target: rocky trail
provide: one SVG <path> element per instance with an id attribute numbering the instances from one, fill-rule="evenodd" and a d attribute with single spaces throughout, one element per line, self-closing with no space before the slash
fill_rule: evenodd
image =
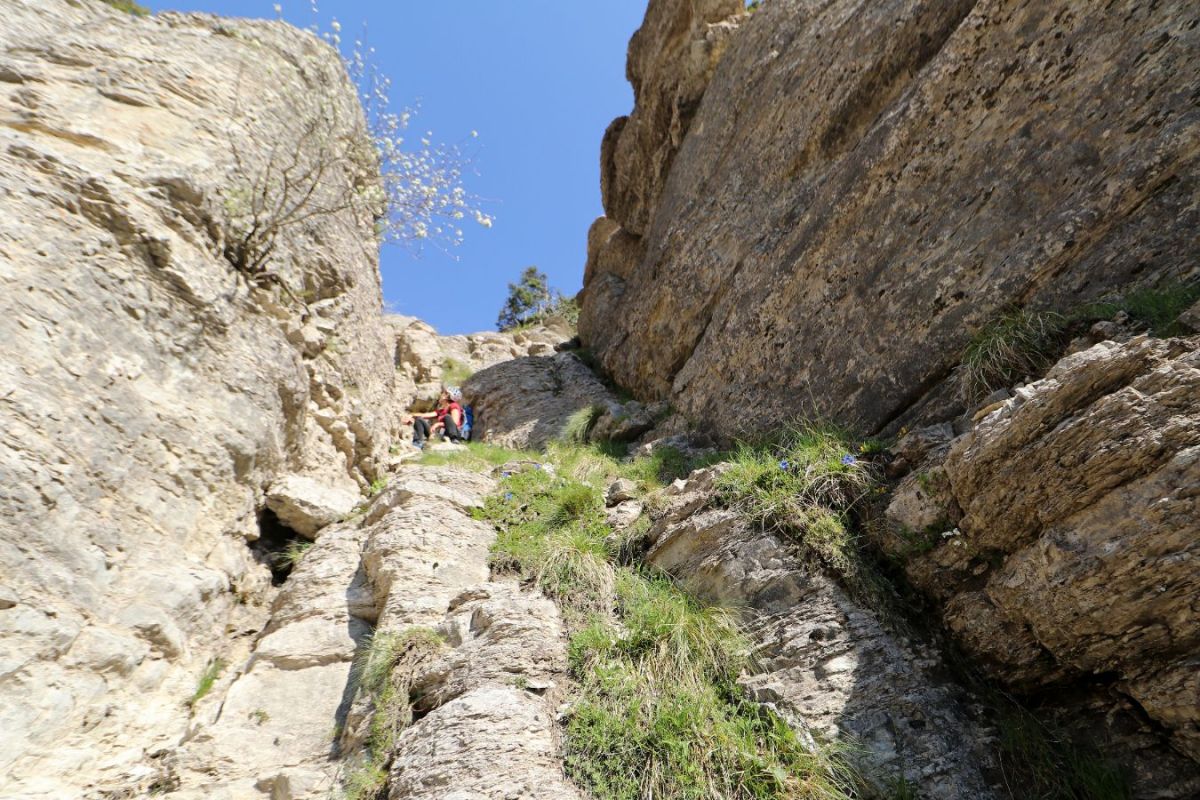
<path id="1" fill-rule="evenodd" d="M 370 643 L 417 628 L 436 631 L 446 645 L 409 677 L 421 698 L 420 715 L 394 743 L 390 798 L 473 797 L 498 792 L 513 796 L 571 797 L 557 758 L 553 708 L 565 666 L 565 648 L 554 604 L 509 582 L 489 581 L 488 550 L 496 535 L 492 526 L 471 519 L 470 512 L 494 486 L 493 480 L 463 469 L 410 466 L 401 468 L 388 488 L 363 509 L 359 519 L 326 526 L 284 584 L 272 605 L 269 623 L 257 637 L 247 658 L 224 676 L 210 703 L 199 706 L 193 728 L 179 749 L 166 757 L 168 773 L 158 779 L 165 796 L 184 798 L 250 797 L 260 793 L 277 798 L 320 796 L 340 790 L 355 759 L 333 760 L 340 753 L 353 754 L 367 740 L 375 706 L 354 691 Z"/>
<path id="2" fill-rule="evenodd" d="M 1193 3 L 880 0 L 652 0 L 627 52 L 636 105 L 602 137 L 599 187 L 606 212 L 589 230 L 579 326 L 557 317 L 509 332 L 443 336 L 422 321 L 383 312 L 376 207 L 340 201 L 381 179 L 373 157 L 341 160 L 309 188 L 322 211 L 275 227 L 263 262 L 247 262 L 246 200 L 277 168 L 276 153 L 320 161 L 313 133 L 371 155 L 358 89 L 330 45 L 285 23 L 166 12 L 137 17 L 101 0 L 6 0 L 0 39 L 0 800 L 267 800 L 821 798 L 828 800 L 1192 800 L 1200 789 L 1200 248 L 1199 28 Z M 405 417 L 460 384 L 476 415 L 475 442 L 416 454 Z"/>

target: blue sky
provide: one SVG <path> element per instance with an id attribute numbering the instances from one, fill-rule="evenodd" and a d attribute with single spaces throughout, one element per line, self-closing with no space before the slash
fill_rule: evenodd
<path id="1" fill-rule="evenodd" d="M 587 227 L 601 212 L 599 189 L 599 144 L 607 123 L 632 108 L 632 92 L 624 77 L 626 45 L 644 15 L 646 0 L 607 0 L 603 4 L 572 0 L 463 0 L 453 3 L 401 0 L 320 0 L 321 22 L 337 17 L 347 40 L 357 37 L 364 22 L 380 68 L 393 79 L 392 105 L 395 109 L 419 101 L 421 110 L 412 128 L 433 131 L 435 139 L 448 143 L 468 142 L 475 172 L 466 179 L 468 191 L 485 199 L 484 209 L 496 218 L 493 229 L 465 225 L 466 243 L 447 254 L 428 247 L 417 257 L 402 247 L 386 247 L 381 262 L 385 302 L 397 312 L 421 317 L 445 334 L 491 329 L 511 282 L 525 266 L 536 265 L 549 275 L 551 285 L 571 295 L 581 287 Z M 274 18 L 273 0 L 140 0 L 154 10 L 198 10 L 227 15 Z M 309 0 L 281 0 L 285 19 L 303 28 L 313 23 Z"/>

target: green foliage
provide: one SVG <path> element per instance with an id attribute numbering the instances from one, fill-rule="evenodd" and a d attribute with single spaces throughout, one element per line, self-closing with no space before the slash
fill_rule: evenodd
<path id="1" fill-rule="evenodd" d="M 920 800 L 920 796 L 916 785 L 908 781 L 906 777 L 900 776 L 891 783 L 888 796 L 890 800 Z"/>
<path id="2" fill-rule="evenodd" d="M 498 330 L 503 331 L 511 330 L 520 325 L 528 323 L 544 314 L 549 307 L 552 299 L 547 276 L 534 266 L 529 266 L 522 273 L 518 283 L 508 283 L 509 294 L 496 322 Z"/>
<path id="3" fill-rule="evenodd" d="M 578 301 L 573 297 L 566 297 L 560 294 L 557 295 L 547 316 L 557 316 L 562 318 L 573 328 L 577 328 L 580 314 L 580 307 Z"/>
<path id="4" fill-rule="evenodd" d="M 273 560 L 276 567 L 283 569 L 294 569 L 300 562 L 308 551 L 312 546 L 313 542 L 302 539 L 294 539 L 288 543 L 284 550 L 274 555 Z"/>
<path id="5" fill-rule="evenodd" d="M 583 444 L 587 442 L 591 431 L 605 411 L 604 405 L 594 404 L 578 410 L 569 416 L 558 436 L 562 442 L 577 444 Z"/>
<path id="6" fill-rule="evenodd" d="M 370 498 L 374 498 L 384 491 L 388 484 L 388 478 L 385 476 L 381 476 L 374 479 L 367 489 L 367 496 Z"/>
<path id="7" fill-rule="evenodd" d="M 1178 323 L 1178 317 L 1200 298 L 1200 282 L 1152 287 L 1142 287 L 1100 302 L 1084 305 L 1064 313 L 1012 309 L 984 327 L 973 339 L 963 354 L 959 393 L 969 402 L 976 402 L 998 388 L 1010 386 L 1027 376 L 1038 376 L 1060 355 L 1072 331 L 1099 320 L 1109 319 L 1123 311 L 1135 322 L 1159 337 L 1185 335 L 1188 331 Z"/>
<path id="8" fill-rule="evenodd" d="M 1089 322 L 1101 319 L 1110 319 L 1122 310 L 1133 320 L 1147 327 L 1155 336 L 1164 337 L 1184 335 L 1188 332 L 1178 322 L 1178 317 L 1200 298 L 1200 281 L 1187 284 L 1171 284 L 1161 287 L 1145 287 L 1133 290 L 1119 297 L 1082 307 L 1072 314 L 1072 319 Z"/>
<path id="9" fill-rule="evenodd" d="M 442 370 L 441 381 L 444 386 L 460 386 L 468 380 L 475 372 L 469 366 L 454 359 L 446 359 L 443 364 Z"/>
<path id="10" fill-rule="evenodd" d="M 270 718 L 269 713 L 262 709 L 256 709 L 248 713 L 248 717 L 260 726 L 266 723 Z"/>
<path id="11" fill-rule="evenodd" d="M 563 316 L 572 326 L 578 323 L 579 309 L 577 302 L 572 298 L 568 298 L 549 286 L 547 276 L 535 266 L 530 266 L 523 271 L 518 282 L 508 284 L 509 294 L 495 324 L 500 331 L 514 331 L 540 323 L 552 316 Z"/>
<path id="12" fill-rule="evenodd" d="M 198 681 L 197 686 L 192 696 L 186 703 L 191 708 L 209 693 L 227 665 L 223 659 L 215 658 L 208 662 Z"/>
<path id="13" fill-rule="evenodd" d="M 1055 732 L 1023 709 L 1011 705 L 998 717 L 1001 765 L 1007 785 L 1022 787 L 1022 797 L 1032 800 L 1129 800 L 1132 796 L 1128 776 L 1120 768 L 1097 753 L 1080 746 L 1061 733 Z"/>
<path id="14" fill-rule="evenodd" d="M 774 530 L 803 530 L 814 524 L 819 517 L 845 512 L 867 493 L 872 482 L 867 463 L 852 455 L 857 450 L 840 429 L 809 423 L 800 423 L 789 428 L 771 445 L 741 444 L 731 457 L 731 466 L 717 479 L 718 499 L 723 505 L 739 510 L 750 519 Z"/>
<path id="15" fill-rule="evenodd" d="M 832 426 L 804 422 L 791 425 L 772 444 L 741 444 L 729 459 L 729 468 L 717 477 L 715 503 L 737 511 L 750 521 L 797 541 L 816 561 L 839 576 L 854 598 L 884 614 L 890 606 L 892 593 L 886 581 L 875 568 L 849 518 L 850 512 L 868 495 L 876 480 L 868 459 L 853 454 L 861 451 L 844 431 Z"/>
<path id="16" fill-rule="evenodd" d="M 697 458 L 689 457 L 676 448 L 668 446 L 656 448 L 650 455 L 633 459 L 627 457 L 628 446 L 620 443 L 598 442 L 582 445 L 560 441 L 551 443 L 546 448 L 547 456 L 563 474 L 573 479 L 601 487 L 605 487 L 618 478 L 630 479 L 638 483 L 644 493 L 661 488 L 679 478 L 686 477 L 695 469 L 715 463 L 723 458 L 723 454 L 713 453 Z"/>
<path id="17" fill-rule="evenodd" d="M 385 768 L 369 758 L 363 758 L 350 765 L 343 780 L 344 800 L 375 800 L 387 785 L 387 772 Z"/>
<path id="18" fill-rule="evenodd" d="M 749 646 L 730 610 L 700 604 L 661 575 L 617 564 L 619 539 L 605 522 L 600 489 L 617 476 L 641 481 L 643 491 L 659 484 L 664 472 L 675 476 L 686 467 L 680 453 L 663 450 L 656 458 L 624 461 L 616 450 L 559 442 L 548 448 L 558 473 L 537 469 L 514 473 L 503 481 L 501 491 L 487 499 L 479 517 L 492 521 L 499 529 L 491 560 L 495 571 L 513 573 L 531 581 L 559 603 L 570 631 L 569 658 L 577 694 L 571 705 L 564 740 L 567 773 L 599 800 L 644 798 L 845 798 L 856 780 L 839 757 L 827 750 L 810 751 L 780 718 L 747 699 L 734 681 L 749 661 Z"/>
<path id="19" fill-rule="evenodd" d="M 1068 319 L 1059 313 L 1013 309 L 985 326 L 973 339 L 963 355 L 960 382 L 960 394 L 970 402 L 976 402 L 996 389 L 1013 385 L 1024 377 L 1040 374 L 1062 350 Z"/>
<path id="20" fill-rule="evenodd" d="M 132 0 L 101 0 L 105 3 L 118 10 L 137 16 L 147 16 L 151 14 L 150 9 Z"/>
<path id="21" fill-rule="evenodd" d="M 410 697 L 411 683 L 420 666 L 445 645 L 444 640 L 430 628 L 413 627 L 397 632 L 377 632 L 357 660 L 354 669 L 360 691 L 371 701 L 372 707 L 366 753 L 349 768 L 343 780 L 343 786 L 347 800 L 372 800 L 385 788 L 389 761 L 396 737 L 412 720 Z"/>

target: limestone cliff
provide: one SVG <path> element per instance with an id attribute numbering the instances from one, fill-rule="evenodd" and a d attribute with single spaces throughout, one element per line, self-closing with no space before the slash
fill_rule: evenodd
<path id="1" fill-rule="evenodd" d="M 348 511 L 383 467 L 398 426 L 391 342 L 383 321 L 371 216 L 349 208 L 318 214 L 281 229 L 263 269 L 247 271 L 230 259 L 241 236 L 237 208 L 271 164 L 312 156 L 313 115 L 322 114 L 322 134 L 336 139 L 361 135 L 358 99 L 333 51 L 313 37 L 282 24 L 171 14 L 137 18 L 98 2 L 17 0 L 5 4 L 0 31 L 0 509 L 0 768 L 8 797 L 64 797 L 147 789 L 157 778 L 153 754 L 175 744 L 190 725 L 187 702 L 211 659 L 232 660 L 265 619 L 272 574 L 260 561 L 281 531 L 265 507 L 286 508 L 289 495 L 317 486 Z M 372 179 L 344 162 L 324 178 L 319 192 Z"/>
<path id="2" fill-rule="evenodd" d="M 1185 3 L 1118 4 L 1098 13 L 1080 3 L 767 0 L 751 15 L 740 0 L 653 0 L 628 52 L 636 105 L 602 140 L 604 208 L 590 235 L 580 350 L 559 322 L 513 333 L 442 337 L 418 319 L 382 315 L 372 187 L 376 171 L 355 91 L 327 45 L 284 24 L 172 14 L 137 19 L 96 0 L 10 0 L 0 24 L 0 798 L 317 800 L 349 787 L 392 798 L 583 796 L 563 772 L 573 685 L 588 679 L 567 657 L 572 608 L 532 576 L 495 565 L 496 531 L 485 515 L 524 474 L 567 486 L 566 474 L 525 454 L 447 447 L 416 466 L 401 417 L 449 383 L 465 384 L 480 439 L 530 449 L 564 437 L 601 446 L 573 454 L 593 481 L 624 451 L 683 466 L 718 459 L 710 433 L 735 434 L 749 407 L 768 425 L 810 411 L 900 435 L 884 449 L 834 462 L 893 481 L 841 511 L 924 614 L 919 626 L 901 624 L 803 545 L 802 532 L 769 527 L 720 497 L 721 464 L 666 485 L 627 478 L 585 488 L 604 565 L 664 570 L 698 603 L 736 606 L 754 665 L 728 679 L 810 744 L 850 734 L 863 778 L 853 796 L 914 791 L 939 800 L 1013 796 L 992 716 L 962 673 L 1032 701 L 1130 770 L 1134 796 L 1183 799 L 1200 793 L 1195 560 L 1200 447 L 1200 337 L 1157 338 L 1106 319 L 1054 366 L 968 410 L 947 380 L 974 330 L 1008 304 L 1062 308 L 1131 285 L 1195 272 L 1197 24 Z M 305 204 L 276 225 L 260 211 L 291 206 Z M 967 668 L 951 670 L 946 642 L 966 655 Z"/>
<path id="3" fill-rule="evenodd" d="M 1200 122 L 1195 106 L 1200 48 L 1194 11 L 1187 3 L 1118 3 L 1101 9 L 1068 0 L 763 2 L 750 14 L 739 4 L 653 0 L 628 53 L 636 107 L 611 125 L 600 146 L 604 212 L 590 230 L 579 335 L 611 378 L 643 400 L 667 400 L 698 427 L 727 438 L 811 416 L 900 439 L 887 455 L 896 486 L 885 518 L 861 520 L 882 557 L 893 563 L 973 667 L 1109 748 L 1133 770 L 1138 797 L 1188 797 L 1200 790 L 1197 766 L 1195 581 L 1197 420 L 1196 337 L 1137 336 L 1119 315 L 1092 328 L 1045 376 L 1030 368 L 1022 382 L 971 408 L 960 392 L 962 354 L 988 322 L 1015 308 L 1071 311 L 1134 287 L 1181 285 L 1197 279 Z M 782 569 L 800 600 L 777 613 L 822 617 L 822 604 L 847 607 L 821 575 L 763 564 L 761 537 L 692 507 L 672 521 L 655 558 L 704 592 L 774 609 L 775 594 L 758 597 L 754 579 Z M 884 691 L 871 687 L 834 706 L 869 739 L 876 736 L 862 703 L 897 720 Z M 771 655 L 820 677 L 821 648 L 785 641 Z M 779 698 L 801 696 L 805 683 L 793 674 L 762 678 Z M 860 627 L 846 639 L 856 664 L 867 663 L 873 635 Z M 964 778 L 935 755 L 941 744 L 908 740 L 904 747 Z M 923 791 L 952 792 L 929 766 Z M 895 748 L 874 752 L 885 763 Z"/>
<path id="4" fill-rule="evenodd" d="M 1121 3 L 1100 10 L 1075 1 L 961 0 L 956 2 L 768 0 L 746 17 L 738 4 L 653 0 L 629 53 L 636 108 L 610 128 L 601 150 L 605 211 L 590 235 L 580 335 L 616 380 L 645 399 L 670 399 L 683 413 L 725 435 L 741 431 L 750 407 L 772 420 L 813 413 L 876 431 L 899 417 L 943 413 L 952 399 L 939 390 L 973 333 L 1007 305 L 1057 307 L 1084 302 L 1135 282 L 1152 284 L 1196 273 L 1198 118 L 1194 103 L 1200 42 L 1189 2 Z"/>

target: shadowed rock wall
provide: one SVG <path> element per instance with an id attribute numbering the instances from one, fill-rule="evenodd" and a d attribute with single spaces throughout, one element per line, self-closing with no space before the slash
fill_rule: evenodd
<path id="1" fill-rule="evenodd" d="M 814 413 L 875 431 L 922 403 L 951 371 L 972 334 L 1008 304 L 1058 307 L 1083 302 L 1134 282 L 1155 282 L 1196 272 L 1197 184 L 1200 37 L 1193 3 L 1118 2 L 1099 9 L 1082 2 L 1017 0 L 766 2 L 723 39 L 724 52 L 694 116 L 679 112 L 649 137 L 643 127 L 659 117 L 658 99 L 686 85 L 687 107 L 694 106 L 701 66 L 680 77 L 680 62 L 656 63 L 644 51 L 695 52 L 714 37 L 712 19 L 684 0 L 654 0 L 630 53 L 638 103 L 628 121 L 613 123 L 601 152 L 606 215 L 591 230 L 580 333 L 618 383 L 646 399 L 669 398 L 682 412 L 726 435 L 738 432 L 750 407 L 779 419 Z M 692 24 L 661 25 L 691 15 Z"/>

